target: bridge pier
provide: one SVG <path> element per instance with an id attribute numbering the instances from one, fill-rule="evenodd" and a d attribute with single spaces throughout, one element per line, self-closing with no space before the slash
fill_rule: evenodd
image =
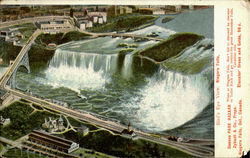
<path id="1" fill-rule="evenodd" d="M 16 82 L 16 75 L 18 70 L 21 66 L 25 67 L 28 73 L 30 73 L 30 70 L 29 59 L 27 51 L 21 60 L 18 64 L 16 68 L 13 72 L 7 83 L 7 85 L 8 85 L 13 89 L 15 89 L 17 87 Z"/>

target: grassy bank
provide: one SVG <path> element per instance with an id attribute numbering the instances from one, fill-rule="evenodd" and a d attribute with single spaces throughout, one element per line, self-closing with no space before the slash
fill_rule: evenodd
<path id="1" fill-rule="evenodd" d="M 181 55 L 184 49 L 192 45 L 198 41 L 204 38 L 203 36 L 197 34 L 191 33 L 177 33 L 173 35 L 172 35 L 167 39 L 160 42 L 150 47 L 143 50 L 137 52 L 136 54 L 142 56 L 148 57 L 158 62 L 161 62 L 169 58 L 174 56 Z"/>
<path id="2" fill-rule="evenodd" d="M 147 15 L 142 15 L 138 14 L 140 15 L 136 15 L 122 16 L 116 17 L 111 20 L 106 24 L 100 25 L 95 25 L 95 27 L 89 29 L 89 31 L 96 32 L 105 32 L 122 31 L 132 31 L 139 27 L 143 27 L 142 26 L 147 24 L 152 23 L 158 18 L 157 16 Z"/>

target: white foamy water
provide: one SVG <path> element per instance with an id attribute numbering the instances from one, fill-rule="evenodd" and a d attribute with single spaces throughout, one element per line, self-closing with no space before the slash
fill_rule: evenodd
<path id="1" fill-rule="evenodd" d="M 172 34 L 176 33 L 175 31 L 158 26 L 154 25 L 152 26 L 146 27 L 146 28 L 135 31 L 130 33 L 130 34 L 141 35 L 146 36 L 146 35 L 151 33 L 154 32 L 158 34 L 159 35 L 158 37 L 165 38 L 169 37 Z"/>
<path id="2" fill-rule="evenodd" d="M 37 78 L 38 81 L 44 84 L 48 84 L 54 87 L 66 87 L 73 90 L 78 91 L 84 88 L 94 89 L 98 89 L 103 88 L 106 82 L 109 82 L 109 77 L 107 72 L 115 71 L 117 59 L 117 55 L 108 55 L 96 54 L 80 53 L 65 51 L 58 49 L 55 53 L 54 57 L 52 59 L 48 68 L 45 72 L 45 79 Z"/>
<path id="3" fill-rule="evenodd" d="M 137 109 L 135 113 L 134 119 L 138 121 L 133 122 L 134 125 L 152 131 L 160 131 L 177 127 L 192 119 L 198 114 L 207 106 L 211 99 L 210 93 L 208 87 L 208 82 L 200 75 L 190 75 L 186 76 L 178 73 L 169 71 L 161 70 L 159 74 L 155 75 L 153 78 L 148 78 L 148 84 L 144 88 L 139 91 L 143 96 L 139 99 L 135 99 L 128 103 L 124 105 L 128 108 Z"/>

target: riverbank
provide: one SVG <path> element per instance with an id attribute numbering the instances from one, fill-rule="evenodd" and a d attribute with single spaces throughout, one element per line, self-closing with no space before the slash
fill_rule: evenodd
<path id="1" fill-rule="evenodd" d="M 96 25 L 92 28 L 88 29 L 89 31 L 94 32 L 115 32 L 113 31 L 122 32 L 128 32 L 133 31 L 147 27 L 153 25 L 155 20 L 159 17 L 158 16 L 146 15 L 142 15 L 138 14 L 135 15 L 131 14 L 133 15 L 121 16 L 115 17 L 106 24 L 100 25 Z"/>

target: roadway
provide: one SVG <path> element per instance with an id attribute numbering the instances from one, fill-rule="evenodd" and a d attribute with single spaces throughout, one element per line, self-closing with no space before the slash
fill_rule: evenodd
<path id="1" fill-rule="evenodd" d="M 17 67 L 20 61 L 21 61 L 25 54 L 29 49 L 36 38 L 41 32 L 40 30 L 36 30 L 29 40 L 27 42 L 20 52 L 18 56 L 16 58 L 14 62 L 7 71 L 0 82 L 0 86 L 10 92 L 14 95 L 30 101 L 34 103 L 39 104 L 44 107 L 52 109 L 64 114 L 75 118 L 84 121 L 92 123 L 100 127 L 120 133 L 124 129 L 128 127 L 115 122 L 107 121 L 98 118 L 86 112 L 83 112 L 75 111 L 71 109 L 55 104 L 33 96 L 25 94 L 16 90 L 11 89 L 8 85 L 7 87 L 6 84 L 9 79 L 14 71 Z M 212 148 L 199 145 L 195 144 L 184 143 L 171 141 L 168 140 L 163 138 L 157 138 L 150 136 L 150 134 L 142 131 L 136 130 L 134 130 L 135 134 L 142 139 L 148 140 L 154 142 L 173 147 L 180 150 L 188 153 L 194 156 L 201 157 L 213 157 L 214 155 L 214 151 Z"/>
<path id="2" fill-rule="evenodd" d="M 85 112 L 81 112 L 75 111 L 71 109 L 63 107 L 59 105 L 42 100 L 42 99 L 27 95 L 15 90 L 13 90 L 6 86 L 6 90 L 10 91 L 12 94 L 20 97 L 34 103 L 39 104 L 47 108 L 55 110 L 61 113 L 77 119 L 80 120 L 92 123 L 100 127 L 120 133 L 123 129 L 127 128 L 128 127 L 114 122 L 102 120 L 91 115 Z M 214 155 L 214 151 L 212 148 L 199 145 L 200 144 L 194 144 L 171 141 L 163 138 L 157 138 L 150 136 L 151 135 L 142 131 L 136 130 L 135 131 L 136 135 L 142 139 L 143 139 L 158 143 L 172 147 L 188 153 L 194 156 L 201 157 L 211 157 Z"/>
<path id="3" fill-rule="evenodd" d="M 0 29 L 3 28 L 8 27 L 13 25 L 17 25 L 25 23 L 34 23 L 38 21 L 47 21 L 55 19 L 57 20 L 61 20 L 66 19 L 71 20 L 71 17 L 67 16 L 40 16 L 42 17 L 37 17 L 27 18 L 11 21 L 6 22 L 2 22 L 0 25 Z M 86 34 L 90 35 L 94 37 L 112 36 L 115 37 L 123 37 L 128 38 L 126 37 L 135 38 L 139 38 L 151 40 L 160 41 L 164 39 L 157 37 L 150 37 L 137 35 L 122 33 L 94 33 L 83 30 L 78 29 L 78 31 L 79 31 Z"/>

